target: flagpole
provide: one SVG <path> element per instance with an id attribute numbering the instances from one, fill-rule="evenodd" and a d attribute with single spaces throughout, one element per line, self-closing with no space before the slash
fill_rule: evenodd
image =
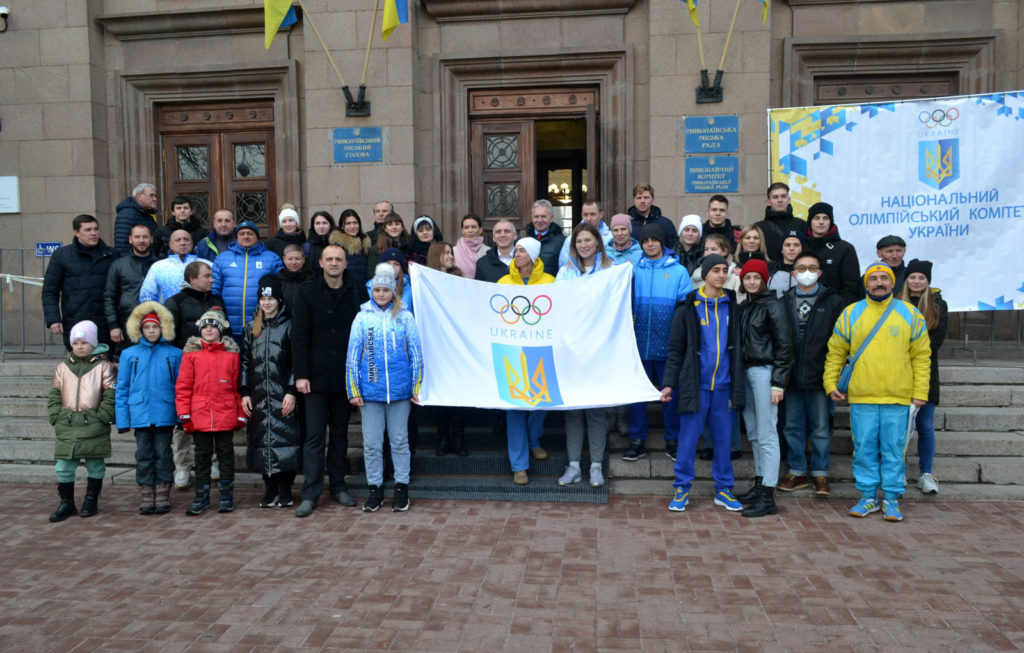
<path id="1" fill-rule="evenodd" d="M 295 4 L 302 8 L 304 16 L 308 19 L 310 26 L 323 49 L 339 81 L 343 87 L 347 86 L 340 71 L 335 63 L 329 50 L 316 27 L 311 14 L 307 11 L 303 5 L 302 0 L 294 0 Z"/>
<path id="2" fill-rule="evenodd" d="M 364 66 L 362 74 L 361 86 L 365 86 L 372 42 L 373 40 L 375 28 L 375 22 L 379 9 L 380 0 L 376 0 L 374 11 L 372 17 L 365 57 L 364 62 Z"/>
<path id="3" fill-rule="evenodd" d="M 702 41 L 701 28 L 698 24 L 696 28 L 698 43 L 701 70 L 706 70 L 706 67 Z"/>
<path id="4" fill-rule="evenodd" d="M 740 7 L 741 0 L 736 0 L 736 5 L 723 51 L 720 63 L 718 67 L 719 71 L 723 70 L 724 63 L 734 29 Z"/>

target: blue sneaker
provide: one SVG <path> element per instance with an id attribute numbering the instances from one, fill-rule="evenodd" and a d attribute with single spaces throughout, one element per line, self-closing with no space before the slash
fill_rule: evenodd
<path id="1" fill-rule="evenodd" d="M 862 518 L 880 510 L 875 498 L 862 498 L 856 505 L 849 510 L 849 514 L 854 517 Z"/>
<path id="2" fill-rule="evenodd" d="M 682 488 L 675 488 L 675 494 L 669 505 L 669 511 L 684 512 L 688 504 L 689 491 L 684 492 Z"/>
<path id="3" fill-rule="evenodd" d="M 887 521 L 893 521 L 895 522 L 902 521 L 903 517 L 898 504 L 898 500 L 894 499 L 883 499 L 882 506 L 883 518 Z"/>
<path id="4" fill-rule="evenodd" d="M 732 494 L 730 490 L 720 490 L 716 492 L 714 503 L 725 508 L 729 511 L 739 511 L 743 510 L 743 506 Z"/>

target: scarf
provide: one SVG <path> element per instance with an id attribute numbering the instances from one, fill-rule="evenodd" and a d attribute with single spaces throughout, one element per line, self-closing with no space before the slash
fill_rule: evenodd
<path id="1" fill-rule="evenodd" d="M 475 279 L 476 263 L 478 259 L 482 254 L 483 240 L 482 235 L 474 238 L 461 237 L 457 242 L 454 251 L 455 263 L 462 271 L 465 278 L 471 279 Z"/>

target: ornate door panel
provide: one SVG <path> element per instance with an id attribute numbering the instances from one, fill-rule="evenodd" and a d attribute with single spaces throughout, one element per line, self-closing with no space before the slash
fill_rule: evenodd
<path id="1" fill-rule="evenodd" d="M 473 186 L 472 211 L 483 218 L 487 229 L 500 218 L 509 218 L 520 227 L 534 200 L 535 175 L 534 170 L 534 130 L 532 121 L 506 122 L 477 121 L 473 123 L 471 153 Z"/>

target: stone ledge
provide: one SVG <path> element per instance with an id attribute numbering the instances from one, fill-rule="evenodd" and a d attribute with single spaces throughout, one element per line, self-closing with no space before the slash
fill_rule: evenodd
<path id="1" fill-rule="evenodd" d="M 96 19 L 106 30 L 122 41 L 153 39 L 176 39 L 192 36 L 210 36 L 264 31 L 264 11 L 262 6 L 223 8 L 200 10 L 166 11 L 102 15 Z M 292 30 L 290 26 L 280 28 L 280 33 Z"/>
<path id="2" fill-rule="evenodd" d="M 426 12 L 439 22 L 483 20 L 493 20 L 497 18 L 512 18 L 559 17 L 567 15 L 600 14 L 625 14 L 632 8 L 637 0 L 421 0 Z"/>

